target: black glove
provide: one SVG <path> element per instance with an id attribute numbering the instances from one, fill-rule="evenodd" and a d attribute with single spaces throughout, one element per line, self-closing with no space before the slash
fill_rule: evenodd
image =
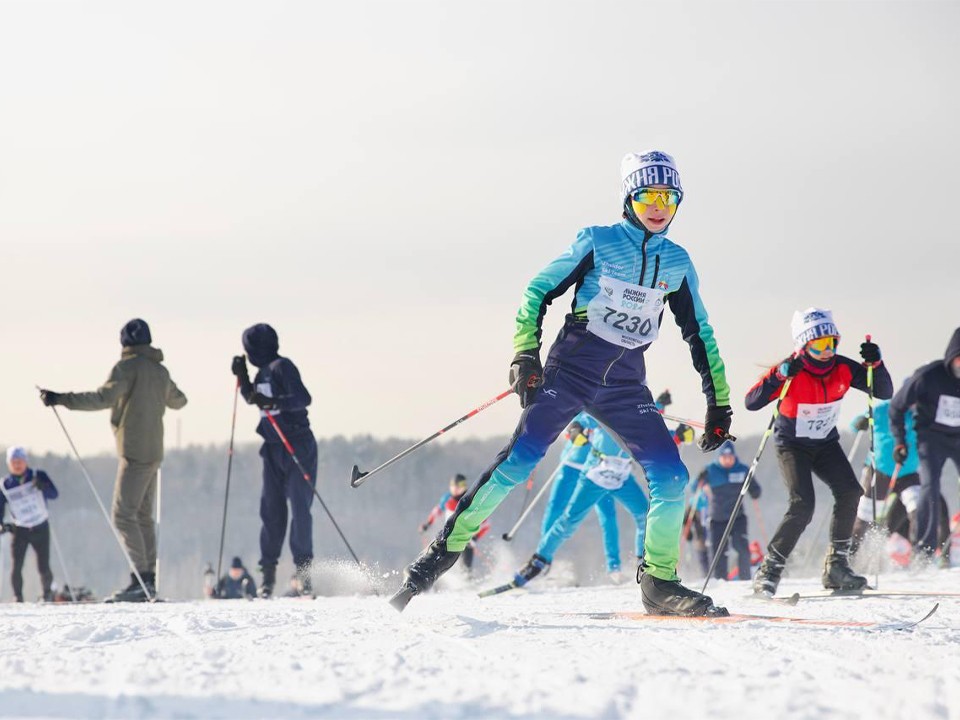
<path id="1" fill-rule="evenodd" d="M 790 377 L 794 377 L 800 372 L 803 367 L 803 359 L 799 356 L 790 356 L 781 362 L 777 367 L 776 374 L 782 380 Z"/>
<path id="2" fill-rule="evenodd" d="M 513 389 L 520 397 L 521 408 L 527 407 L 533 400 L 536 394 L 536 390 L 543 384 L 543 372 L 538 353 L 535 349 L 518 353 L 511 364 L 509 374 L 509 381 Z"/>
<path id="3" fill-rule="evenodd" d="M 429 529 L 429 525 L 428 523 L 424 523 L 419 526 L 419 532 L 421 533 L 425 533 Z"/>
<path id="4" fill-rule="evenodd" d="M 274 410 L 278 409 L 277 404 L 277 398 L 269 397 L 258 391 L 254 391 L 250 396 L 247 402 L 255 405 L 262 410 Z"/>
<path id="5" fill-rule="evenodd" d="M 249 375 L 245 356 L 236 356 L 232 359 L 231 372 L 242 382 L 249 383 Z"/>
<path id="6" fill-rule="evenodd" d="M 15 530 L 15 526 L 10 523 L 3 523 L 0 527 L 0 533 L 7 532 L 12 534 Z"/>
<path id="7" fill-rule="evenodd" d="M 907 446 L 903 444 L 897 444 L 893 451 L 893 458 L 896 464 L 904 464 L 909 455 L 909 450 Z"/>
<path id="8" fill-rule="evenodd" d="M 732 409 L 727 405 L 722 406 L 711 406 L 707 408 L 705 420 L 705 428 L 699 442 L 700 449 L 704 452 L 709 452 L 717 449 L 729 436 L 729 430 L 731 425 Z"/>
<path id="9" fill-rule="evenodd" d="M 56 392 L 44 389 L 40 389 L 40 398 L 44 405 L 49 407 L 54 406 L 60 403 L 61 394 Z"/>
<path id="10" fill-rule="evenodd" d="M 854 429 L 858 431 L 864 431 L 868 430 L 869 426 L 869 421 L 868 417 L 864 415 L 857 418 L 853 425 Z"/>
<path id="11" fill-rule="evenodd" d="M 665 408 L 672 403 L 672 398 L 670 394 L 669 390 L 665 390 L 654 400 L 659 409 Z"/>
<path id="12" fill-rule="evenodd" d="M 880 363 L 881 357 L 881 353 L 878 345 L 868 340 L 861 344 L 860 349 L 861 356 L 865 363 L 872 364 Z"/>

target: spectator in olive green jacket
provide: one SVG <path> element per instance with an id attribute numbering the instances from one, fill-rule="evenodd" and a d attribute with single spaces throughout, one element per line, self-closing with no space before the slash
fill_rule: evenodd
<path id="1" fill-rule="evenodd" d="M 132 561 L 152 597 L 155 592 L 156 543 L 154 525 L 154 502 L 158 472 L 163 456 L 163 416 L 166 408 L 181 409 L 188 400 L 171 379 L 168 370 L 162 365 L 163 353 L 151 345 L 151 335 L 147 322 L 135 318 L 124 326 L 120 335 L 123 348 L 120 361 L 114 366 L 106 383 L 94 392 L 60 393 L 41 389 L 41 398 L 46 406 L 61 405 L 70 409 L 86 411 L 110 409 L 112 426 L 116 437 L 119 464 L 112 505 L 113 521 L 123 540 Z M 148 599 L 135 575 L 131 574 L 131 585 L 113 596 L 115 600 L 134 601 Z"/>

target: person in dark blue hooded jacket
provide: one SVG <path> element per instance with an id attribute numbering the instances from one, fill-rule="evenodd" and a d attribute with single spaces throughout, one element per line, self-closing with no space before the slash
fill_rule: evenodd
<path id="1" fill-rule="evenodd" d="M 297 366 L 289 359 L 279 355 L 279 343 L 276 331 L 269 324 L 259 323 L 245 330 L 242 339 L 247 358 L 258 370 L 253 381 L 250 381 L 245 358 L 239 355 L 233 359 L 232 370 L 238 379 L 240 391 L 246 402 L 260 408 L 261 418 L 256 431 L 265 439 L 260 451 L 263 462 L 263 481 L 260 510 L 262 524 L 260 537 L 262 582 L 259 593 L 263 597 L 270 597 L 276 582 L 276 569 L 287 528 L 287 519 L 290 514 L 290 547 L 305 594 L 312 592 L 310 569 L 313 558 L 311 508 L 318 464 L 317 443 L 311 431 L 307 410 L 313 399 L 302 382 Z M 308 484 L 284 446 L 279 435 L 267 417 L 269 412 L 291 443 L 296 454 L 311 478 Z"/>
<path id="2" fill-rule="evenodd" d="M 720 541 L 732 514 L 743 483 L 749 470 L 738 458 L 731 442 L 726 440 L 718 451 L 716 459 L 704 468 L 698 480 L 704 482 L 706 493 L 709 499 L 709 535 L 712 551 L 716 553 Z M 747 519 L 741 506 L 732 527 L 728 542 L 737 554 L 739 580 L 750 580 L 750 554 L 747 533 Z M 714 578 L 727 579 L 727 547 L 724 547 L 717 562 Z M 747 491 L 752 498 L 759 498 L 761 491 L 759 484 L 752 478 Z"/>

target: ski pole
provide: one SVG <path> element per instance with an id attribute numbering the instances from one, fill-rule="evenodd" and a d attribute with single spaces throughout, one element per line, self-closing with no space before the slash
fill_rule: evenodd
<path id="1" fill-rule="evenodd" d="M 830 514 L 826 513 L 821 516 L 813 533 L 809 535 L 812 540 L 802 561 L 802 565 L 806 567 L 812 559 L 818 543 L 818 539 L 822 536 L 825 526 Z M 850 450 L 847 455 L 847 461 L 852 465 L 864 433 L 862 430 L 857 430 Z"/>
<path id="2" fill-rule="evenodd" d="M 52 522 L 49 526 L 50 536 L 54 550 L 63 573 L 64 581 L 72 602 L 76 603 L 77 601 L 72 582 L 70 581 L 67 570 L 56 534 L 53 529 Z"/>
<path id="3" fill-rule="evenodd" d="M 310 486 L 314 495 L 320 503 L 335 528 L 355 561 L 362 568 L 362 564 L 337 523 L 329 509 L 314 486 L 312 478 L 301 463 L 288 439 L 282 431 L 276 420 L 269 411 L 265 411 L 265 415 L 277 433 L 287 451 L 300 471 L 304 479 Z"/>
<path id="4" fill-rule="evenodd" d="M 714 552 L 714 556 L 708 571 L 701 593 L 704 593 L 711 579 L 731 533 L 734 523 L 738 516 L 744 498 L 747 493 L 766 444 L 773 433 L 775 423 L 779 415 L 779 408 L 789 389 L 793 378 L 789 376 L 783 385 L 771 418 L 760 442 L 759 446 L 739 493 L 734 507 L 721 538 Z"/>
<path id="5" fill-rule="evenodd" d="M 356 464 L 353 468 L 350 484 L 354 488 L 358 487 L 370 477 L 410 454 L 494 404 L 512 394 L 515 391 L 511 388 L 503 392 L 472 410 L 468 413 L 430 436 L 420 441 L 369 472 L 362 472 Z"/>
<path id="6" fill-rule="evenodd" d="M 51 409 L 56 417 L 71 448 L 76 458 L 84 476 L 95 498 L 100 509 L 136 579 L 148 600 L 153 600 L 154 596 L 150 593 L 132 559 L 118 531 L 112 522 L 78 450 L 73 441 L 55 406 L 51 405 Z"/>
<path id="7" fill-rule="evenodd" d="M 156 552 L 154 576 L 154 586 L 155 594 L 159 597 L 160 579 L 160 564 L 161 542 L 161 520 L 162 480 L 162 467 L 159 467 L 157 473 L 156 504 L 156 525 L 155 542 Z"/>
<path id="8" fill-rule="evenodd" d="M 557 474 L 555 473 L 548 478 L 529 504 L 524 510 L 512 528 L 507 532 L 502 535 L 502 539 L 508 542 L 512 540 L 520 526 L 532 511 L 546 491 L 552 484 Z"/>
<path id="9" fill-rule="evenodd" d="M 224 545 L 228 503 L 234 448 L 235 429 L 236 423 L 238 399 L 240 388 L 240 379 L 237 378 L 233 403 L 230 438 L 228 449 L 228 462 L 224 503 L 219 549 L 216 578 L 214 588 L 219 581 L 221 574 Z"/>
<path id="10" fill-rule="evenodd" d="M 869 472 L 871 491 L 873 526 L 877 528 L 877 507 L 876 474 L 875 437 L 874 407 L 873 363 L 867 363 L 868 413 L 868 427 L 870 443 L 869 450 L 870 459 Z M 874 588 L 879 589 L 879 581 L 880 557 L 878 553 Z M 867 343 L 871 342 L 871 335 L 867 333 L 865 337 Z"/>
<path id="11" fill-rule="evenodd" d="M 663 418 L 671 421 L 684 424 L 701 430 L 705 428 L 705 424 L 700 421 L 691 420 L 682 418 L 665 413 L 660 413 Z"/>

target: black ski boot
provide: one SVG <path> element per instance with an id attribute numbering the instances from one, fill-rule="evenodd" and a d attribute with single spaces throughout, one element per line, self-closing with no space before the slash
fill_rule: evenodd
<path id="1" fill-rule="evenodd" d="M 665 580 L 643 572 L 640 577 L 640 585 L 642 601 L 647 613 L 653 615 L 724 617 L 730 615 L 726 608 L 715 605 L 710 597 L 683 586 L 678 578 L 674 580 Z"/>
<path id="2" fill-rule="evenodd" d="M 265 599 L 272 596 L 276 582 L 276 564 L 271 565 L 262 565 L 260 569 L 262 576 L 262 581 L 258 593 L 260 597 Z"/>
<path id="3" fill-rule="evenodd" d="M 446 550 L 445 543 L 435 539 L 404 572 L 404 580 L 400 588 L 389 601 L 390 605 L 401 613 L 413 597 L 431 588 L 438 578 L 455 564 L 461 553 Z"/>
<path id="4" fill-rule="evenodd" d="M 849 592 L 854 592 L 862 590 L 867 587 L 868 581 L 864 576 L 858 575 L 853 571 L 849 564 L 849 559 L 851 540 L 833 542 L 826 555 L 822 580 L 824 588 Z"/>
<path id="5" fill-rule="evenodd" d="M 762 562 L 755 575 L 753 581 L 753 589 L 755 594 L 770 597 L 775 595 L 780 582 L 782 573 L 785 566 L 785 559 L 780 554 L 773 550 L 768 550 L 768 553 Z"/>
<path id="6" fill-rule="evenodd" d="M 551 563 L 538 554 L 534 554 L 522 568 L 515 574 L 514 583 L 517 587 L 521 587 L 534 578 L 542 573 L 546 574 L 549 570 Z"/>
<path id="7" fill-rule="evenodd" d="M 152 573 L 141 573 L 140 577 L 146 587 L 146 592 L 134 573 L 131 573 L 131 582 L 127 587 L 122 590 L 117 591 L 109 598 L 105 602 L 111 603 L 128 602 L 145 602 L 154 598 L 155 592 Z"/>
<path id="8" fill-rule="evenodd" d="M 310 563 L 305 563 L 297 568 L 297 577 L 299 582 L 301 595 L 306 596 L 315 597 L 312 585 L 312 568 Z"/>

